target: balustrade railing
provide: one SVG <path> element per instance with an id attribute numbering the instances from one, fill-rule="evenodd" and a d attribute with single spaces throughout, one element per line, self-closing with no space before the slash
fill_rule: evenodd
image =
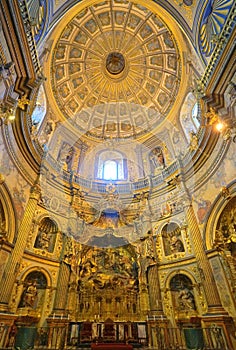
<path id="1" fill-rule="evenodd" d="M 145 339 L 139 337 L 137 332 L 136 337 L 124 335 L 125 339 L 118 338 L 113 340 L 115 343 L 124 342 L 133 344 L 133 348 L 149 349 L 168 350 L 174 349 L 183 350 L 193 349 L 210 350 L 225 350 L 229 349 L 227 342 L 222 329 L 216 326 L 211 328 L 202 328 L 198 327 L 194 328 L 188 327 L 189 328 L 182 327 L 176 328 L 160 327 L 152 321 L 147 326 L 148 332 Z M 81 331 L 83 327 L 82 323 L 62 323 L 57 325 L 54 324 L 48 327 L 40 327 L 40 328 L 24 326 L 17 327 L 17 332 L 15 332 L 14 337 L 8 331 L 0 333 L 0 349 L 21 349 L 31 348 L 44 350 L 49 349 L 53 350 L 76 349 L 85 348 L 87 343 L 88 349 L 90 343 L 97 341 L 104 342 L 102 336 L 98 339 L 93 339 L 92 332 L 84 341 L 84 337 L 81 337 Z M 114 323 L 114 327 L 117 327 L 118 323 Z"/>

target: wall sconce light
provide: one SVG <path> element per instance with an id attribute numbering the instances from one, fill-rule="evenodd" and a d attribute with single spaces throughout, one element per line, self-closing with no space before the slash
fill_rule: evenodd
<path id="1" fill-rule="evenodd" d="M 217 122 L 215 127 L 217 131 L 221 133 L 222 132 L 225 130 L 226 126 L 224 123 L 219 120 L 217 121 L 219 122 Z"/>

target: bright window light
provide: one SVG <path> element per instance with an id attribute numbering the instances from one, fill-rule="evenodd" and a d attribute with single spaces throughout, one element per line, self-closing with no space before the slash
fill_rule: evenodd
<path id="1" fill-rule="evenodd" d="M 104 161 L 103 176 L 104 180 L 116 180 L 117 178 L 117 163 L 114 161 L 109 160 L 105 162 Z"/>

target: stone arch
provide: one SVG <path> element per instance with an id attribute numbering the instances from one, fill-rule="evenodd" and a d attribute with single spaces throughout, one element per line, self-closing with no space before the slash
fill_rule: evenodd
<path id="1" fill-rule="evenodd" d="M 169 273 L 166 277 L 165 282 L 164 280 L 165 285 L 165 289 L 166 287 L 169 291 L 170 289 L 170 283 L 173 277 L 175 277 L 177 275 L 184 275 L 191 281 L 192 285 L 193 286 L 197 285 L 198 281 L 197 283 L 196 277 L 193 274 L 193 273 L 186 269 L 177 269 L 179 270 L 174 270 Z"/>
<path id="2" fill-rule="evenodd" d="M 15 209 L 8 188 L 4 182 L 3 181 L 5 180 L 0 178 L 0 228 L 2 239 L 5 240 L 5 239 L 12 243 L 13 242 L 16 230 L 16 223 L 17 225 L 16 218 Z"/>
<path id="3" fill-rule="evenodd" d="M 49 270 L 48 270 L 43 267 L 32 266 L 26 269 L 19 275 L 18 279 L 18 283 L 19 283 L 25 280 L 28 275 L 36 271 L 41 273 L 44 274 L 47 282 L 47 286 L 48 288 L 52 287 L 53 283 L 53 279 L 51 274 Z"/>

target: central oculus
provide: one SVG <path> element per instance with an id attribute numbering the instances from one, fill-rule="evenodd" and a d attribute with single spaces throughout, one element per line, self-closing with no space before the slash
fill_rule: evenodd
<path id="1" fill-rule="evenodd" d="M 106 68 L 110 74 L 116 75 L 117 74 L 121 73 L 124 69 L 125 65 L 125 61 L 124 57 L 121 53 L 117 52 L 112 52 L 107 56 L 106 63 Z"/>

